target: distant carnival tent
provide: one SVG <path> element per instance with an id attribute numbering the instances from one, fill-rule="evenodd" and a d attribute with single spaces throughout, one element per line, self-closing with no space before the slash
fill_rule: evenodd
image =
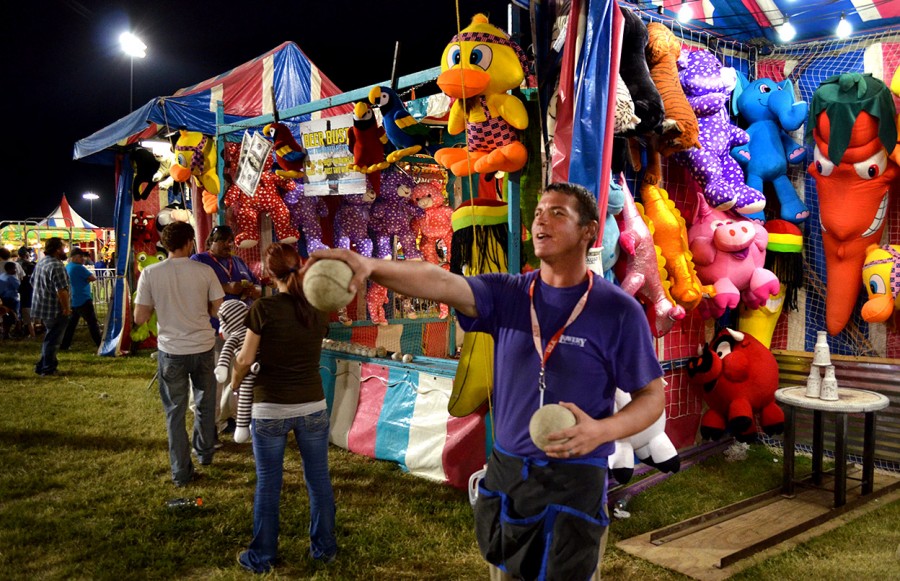
<path id="1" fill-rule="evenodd" d="M 75 143 L 73 159 L 115 166 L 117 190 L 114 218 L 116 226 L 116 239 L 122 242 L 122 248 L 130 248 L 132 203 L 130 190 L 133 177 L 129 155 L 140 141 L 181 129 L 212 135 L 217 135 L 217 102 L 223 102 L 223 123 L 232 124 L 245 119 L 275 114 L 310 102 L 338 95 L 342 92 L 316 67 L 294 42 L 286 42 L 262 55 L 227 72 L 192 86 L 178 90 L 174 95 L 154 99 L 125 117 Z M 107 355 L 120 355 L 120 342 L 127 320 L 127 280 L 121 275 L 116 279 L 116 293 L 100 354 Z M 292 123 L 349 112 L 351 105 L 345 105 L 291 119 Z M 115 266 L 118 273 L 128 273 L 131 262 L 130 252 L 119 252 Z M 240 140 L 241 134 L 233 134 L 228 138 Z"/>
<path id="2" fill-rule="evenodd" d="M 98 238 L 97 231 L 99 227 L 85 220 L 70 206 L 64 194 L 59 206 L 50 215 L 38 222 L 23 222 L 11 223 L 0 229 L 0 240 L 3 244 L 24 245 L 32 246 L 52 237 L 58 237 L 71 242 L 92 242 Z"/>

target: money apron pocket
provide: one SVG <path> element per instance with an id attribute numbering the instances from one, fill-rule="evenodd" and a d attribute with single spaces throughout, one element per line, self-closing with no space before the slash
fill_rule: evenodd
<path id="1" fill-rule="evenodd" d="M 599 543 L 609 521 L 604 511 L 592 516 L 576 509 L 558 504 L 549 504 L 538 514 L 526 517 L 517 517 L 510 514 L 508 497 L 503 493 L 490 490 L 481 485 L 475 508 L 475 526 L 477 542 L 484 558 L 513 576 L 551 581 L 567 581 L 590 578 L 596 569 Z"/>

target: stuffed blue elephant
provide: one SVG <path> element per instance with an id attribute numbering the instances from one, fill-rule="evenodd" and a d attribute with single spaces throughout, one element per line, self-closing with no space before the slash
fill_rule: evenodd
<path id="1" fill-rule="evenodd" d="M 733 94 L 732 105 L 733 112 L 742 116 L 749 125 L 746 130 L 750 138 L 748 143 L 732 149 L 731 154 L 743 167 L 746 177 L 746 185 L 763 192 L 764 182 L 772 183 L 780 204 L 780 218 L 795 223 L 802 223 L 809 215 L 809 211 L 798 195 L 787 175 L 788 163 L 800 163 L 807 157 L 805 148 L 793 140 L 788 132 L 797 130 L 806 120 L 808 112 L 808 103 L 796 100 L 792 84 L 788 79 L 778 83 L 766 77 L 751 82 L 738 71 L 738 82 Z M 761 212 L 748 218 L 764 220 Z"/>
<path id="2" fill-rule="evenodd" d="M 622 212 L 625 202 L 625 193 L 622 187 L 613 179 L 610 184 L 607 202 L 606 217 L 601 242 L 602 246 L 601 253 L 601 258 L 603 277 L 614 283 L 613 267 L 619 258 L 619 245 L 620 231 L 615 216 Z"/>

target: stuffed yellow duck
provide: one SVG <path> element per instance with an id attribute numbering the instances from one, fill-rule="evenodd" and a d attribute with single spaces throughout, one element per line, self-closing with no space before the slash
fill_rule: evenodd
<path id="1" fill-rule="evenodd" d="M 214 139 L 201 133 L 180 130 L 180 136 L 175 145 L 176 162 L 170 167 L 170 174 L 176 182 L 187 182 L 192 176 L 196 177 L 203 189 L 213 195 L 218 195 L 220 187 L 217 172 L 217 155 Z"/>
<path id="2" fill-rule="evenodd" d="M 872 244 L 867 248 L 866 258 L 862 272 L 863 283 L 868 292 L 868 301 L 863 305 L 861 315 L 864 320 L 870 323 L 879 323 L 888 321 L 900 308 L 900 245 L 882 245 Z"/>
<path id="3" fill-rule="evenodd" d="M 515 172 L 522 168 L 527 160 L 527 151 L 516 132 L 527 128 L 528 118 L 523 102 L 506 92 L 520 86 L 525 77 L 528 66 L 524 51 L 502 31 L 489 23 L 486 15 L 478 14 L 473 17 L 471 24 L 452 39 L 443 52 L 441 73 L 436 82 L 445 94 L 455 99 L 451 107 L 448 123 L 449 134 L 456 135 L 466 130 L 467 148 L 444 148 L 437 151 L 434 156 L 436 161 L 457 176 L 467 176 L 474 172 L 484 174 L 500 171 Z"/>

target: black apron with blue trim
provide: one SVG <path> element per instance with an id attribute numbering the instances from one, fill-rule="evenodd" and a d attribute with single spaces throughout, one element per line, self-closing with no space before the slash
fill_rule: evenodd
<path id="1" fill-rule="evenodd" d="M 481 553 L 487 561 L 514 576 L 526 580 L 568 581 L 589 579 L 596 571 L 601 538 L 609 522 L 606 512 L 607 458 L 541 462 L 506 453 L 495 444 L 485 478 L 480 484 L 475 509 L 475 532 Z"/>

